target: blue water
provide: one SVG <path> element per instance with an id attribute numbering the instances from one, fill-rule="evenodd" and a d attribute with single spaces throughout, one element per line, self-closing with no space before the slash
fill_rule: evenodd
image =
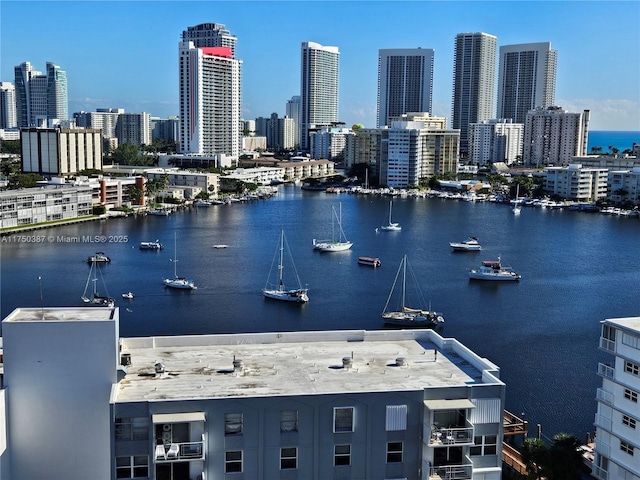
<path id="1" fill-rule="evenodd" d="M 587 153 L 591 153 L 591 147 L 598 146 L 603 148 L 603 153 L 607 153 L 609 145 L 610 146 L 618 148 L 620 153 L 627 149 L 631 149 L 634 143 L 640 143 L 640 132 L 636 131 L 589 131 Z"/>
<path id="2" fill-rule="evenodd" d="M 383 329 L 380 316 L 403 254 L 418 274 L 423 295 L 446 319 L 440 334 L 457 339 L 498 366 L 507 385 L 506 407 L 534 425 L 539 422 L 546 439 L 561 431 L 583 436 L 593 430 L 596 390 L 602 381 L 596 374 L 597 364 L 611 359 L 597 350 L 601 319 L 640 315 L 637 298 L 640 275 L 640 220 L 587 213 L 526 208 L 516 217 L 506 205 L 433 199 L 395 199 L 392 218 L 403 226 L 401 232 L 375 232 L 375 228 L 387 222 L 388 198 L 306 192 L 294 187 L 282 187 L 276 198 L 260 202 L 186 210 L 170 216 L 117 219 L 60 227 L 35 233 L 50 236 L 103 235 L 122 242 L 92 243 L 47 242 L 43 244 L 0 243 L 0 312 L 3 318 L 16 307 L 78 306 L 89 274 L 86 256 L 103 249 L 113 261 L 102 269 L 103 284 L 120 308 L 120 335 L 131 336 L 335 329 Z M 262 293 L 283 227 L 300 277 L 309 288 L 310 303 L 301 305 L 265 300 Z M 484 260 L 498 257 L 523 276 L 521 282 L 500 284 L 469 281 L 467 271 Z M 312 240 L 331 236 L 331 207 L 341 203 L 345 235 L 355 243 L 351 251 L 328 254 L 312 251 Z M 173 275 L 174 232 L 177 236 L 177 274 L 192 277 L 198 286 L 196 291 L 178 291 L 164 288 L 162 278 Z M 478 235 L 483 252 L 454 253 L 447 244 Z M 358 255 L 379 256 L 383 267 L 374 269 L 356 264 Z M 159 252 L 138 250 L 139 241 L 162 241 L 166 248 Z M 119 295 L 132 290 L 136 297 L 125 301 Z M 228 249 L 213 249 L 213 244 L 228 244 Z"/>

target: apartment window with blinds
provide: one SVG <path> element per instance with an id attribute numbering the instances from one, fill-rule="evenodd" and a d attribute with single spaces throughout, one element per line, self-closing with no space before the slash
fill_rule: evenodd
<path id="1" fill-rule="evenodd" d="M 226 413 L 225 416 L 225 435 L 238 435 L 243 433 L 243 413 Z"/>
<path id="2" fill-rule="evenodd" d="M 287 448 L 281 448 L 280 455 L 280 469 L 297 469 L 297 448 L 293 447 Z"/>
<path id="3" fill-rule="evenodd" d="M 242 461 L 243 451 L 225 451 L 225 473 L 242 473 Z"/>
<path id="4" fill-rule="evenodd" d="M 115 436 L 116 440 L 147 440 L 149 433 L 149 425 L 147 417 L 124 417 L 115 419 Z"/>
<path id="5" fill-rule="evenodd" d="M 386 408 L 386 431 L 401 431 L 407 429 L 407 405 L 387 405 Z"/>
<path id="6" fill-rule="evenodd" d="M 116 458 L 116 479 L 126 479 L 145 478 L 149 476 L 148 461 L 148 456 L 120 456 Z"/>
<path id="7" fill-rule="evenodd" d="M 298 432 L 298 410 L 281 410 L 280 429 L 281 432 Z"/>
<path id="8" fill-rule="evenodd" d="M 622 343 L 633 348 L 638 349 L 640 348 L 640 338 L 636 336 L 628 334 L 629 333 L 623 333 L 622 338 Z"/>
<path id="9" fill-rule="evenodd" d="M 353 432 L 353 421 L 354 407 L 334 407 L 334 433 Z"/>
<path id="10" fill-rule="evenodd" d="M 350 447 L 349 443 L 344 445 L 334 445 L 334 466 L 350 466 L 351 454 Z"/>

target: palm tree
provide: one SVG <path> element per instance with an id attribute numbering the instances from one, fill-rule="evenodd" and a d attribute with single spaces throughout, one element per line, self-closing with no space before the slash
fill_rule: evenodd
<path id="1" fill-rule="evenodd" d="M 546 444 L 541 439 L 535 438 L 526 438 L 523 443 L 521 451 L 523 464 L 524 462 L 528 471 L 527 479 L 535 480 L 540 479 L 544 472 L 544 466 L 546 462 L 546 458 L 548 454 Z"/>
<path id="2" fill-rule="evenodd" d="M 580 440 L 574 435 L 563 433 L 559 433 L 553 437 L 552 445 L 548 451 L 547 466 L 548 478 L 555 480 L 570 480 L 579 479 L 582 462 L 581 454 L 578 449 L 581 444 Z"/>

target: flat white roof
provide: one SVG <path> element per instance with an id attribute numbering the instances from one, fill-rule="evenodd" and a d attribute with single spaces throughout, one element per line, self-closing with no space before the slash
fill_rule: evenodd
<path id="1" fill-rule="evenodd" d="M 605 319 L 602 323 L 612 324 L 617 326 L 622 329 L 625 329 L 631 331 L 635 331 L 635 333 L 640 334 L 640 317 L 626 317 L 622 318 Z"/>
<path id="2" fill-rule="evenodd" d="M 64 307 L 56 308 L 47 307 L 43 308 L 17 308 L 1 321 L 5 322 L 44 322 L 97 321 L 113 321 L 116 308 L 106 307 L 79 307 L 75 308 L 71 307 Z"/>
<path id="3" fill-rule="evenodd" d="M 496 366 L 474 354 L 454 339 L 444 339 L 432 330 L 384 331 L 286 332 L 280 333 L 137 338 L 121 339 L 121 355 L 128 354 L 130 361 L 124 377 L 114 388 L 112 401 L 116 403 L 143 401 L 160 401 L 249 397 L 315 395 L 347 392 L 354 393 L 385 391 L 411 391 L 434 387 L 465 386 L 489 382 L 501 384 Z M 161 372 L 156 373 L 156 364 Z"/>

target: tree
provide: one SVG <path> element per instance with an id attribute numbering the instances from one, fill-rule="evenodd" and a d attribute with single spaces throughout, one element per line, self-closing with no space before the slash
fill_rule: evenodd
<path id="1" fill-rule="evenodd" d="M 570 480 L 579 479 L 582 462 L 581 454 L 578 449 L 581 444 L 580 440 L 574 435 L 563 433 L 559 433 L 553 437 L 552 445 L 548 451 L 547 460 L 547 475 L 550 480 Z"/>
<path id="2" fill-rule="evenodd" d="M 536 438 L 526 438 L 523 443 L 521 451 L 522 460 L 526 467 L 528 473 L 527 475 L 527 479 L 540 479 L 544 472 L 544 466 L 546 462 L 547 452 L 546 444 L 540 439 Z"/>
<path id="3" fill-rule="evenodd" d="M 38 181 L 41 181 L 45 179 L 40 175 L 35 173 L 28 173 L 26 174 L 20 173 L 11 176 L 7 185 L 7 189 L 15 189 L 35 187 L 38 186 Z"/>
<path id="4" fill-rule="evenodd" d="M 140 204 L 144 194 L 143 190 L 133 185 L 129 185 L 126 189 L 127 194 L 131 201 L 136 204 Z"/>
<path id="5" fill-rule="evenodd" d="M 141 160 L 140 155 L 140 151 L 139 147 L 133 144 L 129 143 L 123 143 L 117 147 L 111 155 L 111 159 L 112 163 L 116 164 L 125 165 L 139 165 Z"/>
<path id="6" fill-rule="evenodd" d="M 20 140 L 0 140 L 0 153 L 19 154 L 21 153 L 20 148 Z"/>
<path id="7" fill-rule="evenodd" d="M 603 152 L 603 148 L 599 146 L 593 146 L 591 149 L 591 154 L 597 155 L 595 154 L 600 154 Z"/>

